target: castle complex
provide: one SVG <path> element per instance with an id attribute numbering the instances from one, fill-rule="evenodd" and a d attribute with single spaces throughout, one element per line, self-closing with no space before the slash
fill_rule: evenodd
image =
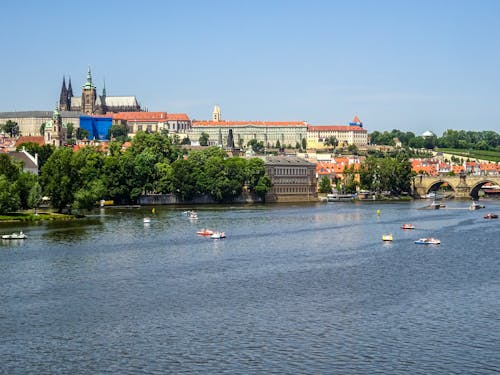
<path id="1" fill-rule="evenodd" d="M 97 95 L 97 89 L 93 82 L 91 70 L 89 66 L 86 81 L 81 88 L 81 96 L 75 96 L 70 77 L 67 84 L 64 76 L 59 96 L 58 105 L 53 113 L 49 111 L 0 112 L 0 125 L 10 120 L 18 124 L 21 136 L 39 136 L 43 130 L 45 143 L 58 146 L 65 143 L 66 131 L 66 124 L 73 123 L 73 129 L 82 128 L 88 130 L 90 139 L 105 140 L 111 125 L 121 125 L 126 127 L 128 135 L 133 137 L 138 131 L 176 133 L 181 139 L 188 138 L 194 144 L 198 143 L 201 136 L 208 136 L 208 144 L 231 148 L 245 148 L 250 141 L 262 142 L 264 147 L 323 149 L 329 147 L 329 139 L 335 136 L 340 146 L 354 145 L 363 147 L 368 144 L 368 135 L 357 115 L 349 125 L 311 125 L 304 121 L 234 121 L 224 120 L 219 105 L 215 106 L 210 120 L 190 120 L 186 113 L 146 112 L 142 110 L 135 96 L 107 96 L 104 83 L 101 95 Z"/>
<path id="2" fill-rule="evenodd" d="M 105 83 L 101 95 L 97 95 L 96 87 L 93 85 L 91 71 L 89 66 L 88 70 L 86 83 L 82 87 L 82 92 L 81 96 L 73 96 L 73 92 L 70 78 L 67 88 L 64 76 L 60 94 L 59 105 L 61 111 L 76 111 L 86 115 L 103 115 L 108 113 L 129 112 L 140 112 L 141 108 L 135 96 L 106 96 Z"/>

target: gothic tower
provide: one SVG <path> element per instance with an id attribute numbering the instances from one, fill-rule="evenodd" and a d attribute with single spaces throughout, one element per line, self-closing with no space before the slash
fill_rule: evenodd
<path id="1" fill-rule="evenodd" d="M 81 105 L 81 112 L 86 113 L 84 114 L 90 115 L 95 112 L 96 100 L 97 97 L 96 92 L 96 87 L 92 84 L 92 80 L 91 71 L 89 65 L 88 70 L 87 81 L 82 88 Z"/>
<path id="2" fill-rule="evenodd" d="M 67 103 L 68 91 L 66 87 L 65 78 L 63 75 L 63 81 L 61 90 L 60 94 L 59 105 L 60 109 L 64 111 L 70 110 L 67 107 Z"/>

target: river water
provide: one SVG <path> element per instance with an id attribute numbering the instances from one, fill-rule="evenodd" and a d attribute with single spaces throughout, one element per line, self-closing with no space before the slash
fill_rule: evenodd
<path id="1" fill-rule="evenodd" d="M 487 208 L 469 212 L 467 202 L 449 201 L 443 210 L 422 210 L 425 201 L 406 203 L 330 203 L 294 205 L 196 207 L 199 219 L 192 221 L 179 209 L 165 207 L 132 209 L 102 209 L 79 221 L 23 225 L 1 224 L 2 234 L 22 229 L 29 239 L 0 242 L 0 374 L 423 374 L 497 374 L 500 370 L 500 220 L 483 220 L 485 212 L 500 212 L 500 201 L 483 201 Z M 204 227 L 226 231 L 227 238 L 219 241 L 195 235 L 196 231 Z M 429 235 L 441 239 L 441 245 L 416 245 L 412 241 Z M 400 230 L 402 223 L 414 223 L 416 230 Z M 393 233 L 393 242 L 381 242 L 382 234 Z M 144 224 L 143 217 L 151 216 L 151 223 Z"/>

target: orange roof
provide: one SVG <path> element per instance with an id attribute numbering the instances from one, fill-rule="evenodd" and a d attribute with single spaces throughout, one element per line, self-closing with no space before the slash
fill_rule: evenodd
<path id="1" fill-rule="evenodd" d="M 345 131 L 362 132 L 366 133 L 368 131 L 358 126 L 333 125 L 315 126 L 309 125 L 308 127 L 308 131 Z"/>
<path id="2" fill-rule="evenodd" d="M 361 123 L 361 122 L 357 115 L 353 118 L 352 122 L 355 123 Z"/>
<path id="3" fill-rule="evenodd" d="M 189 121 L 189 117 L 185 113 L 177 114 L 173 114 L 169 113 L 168 115 L 167 113 L 167 120 L 178 121 Z"/>
<path id="4" fill-rule="evenodd" d="M 120 112 L 113 115 L 113 119 L 116 120 L 139 121 L 154 121 L 167 120 L 168 117 L 167 112 Z"/>
<path id="5" fill-rule="evenodd" d="M 45 143 L 44 137 L 42 136 L 21 136 L 16 142 L 16 147 L 22 143 L 28 143 L 30 142 L 35 143 L 41 146 L 43 146 Z"/>
<path id="6" fill-rule="evenodd" d="M 288 121 L 290 122 L 284 121 L 275 122 L 261 121 L 193 121 L 192 124 L 194 126 L 212 126 L 216 127 L 243 126 L 249 125 L 262 126 L 305 126 L 307 123 L 300 121 Z"/>

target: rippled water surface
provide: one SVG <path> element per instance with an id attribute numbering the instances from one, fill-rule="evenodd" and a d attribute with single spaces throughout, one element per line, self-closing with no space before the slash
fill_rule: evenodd
<path id="1" fill-rule="evenodd" d="M 500 372 L 500 220 L 483 220 L 485 212 L 500 212 L 500 201 L 485 201 L 486 210 L 468 211 L 467 202 L 453 201 L 442 210 L 421 210 L 423 202 L 390 204 L 374 203 L 334 203 L 309 205 L 197 207 L 198 220 L 189 220 L 181 209 L 157 208 L 154 216 L 148 208 L 126 210 L 110 209 L 97 211 L 81 221 L 24 226 L 1 224 L 2 234 L 22 229 L 30 236 L 27 240 L 0 242 L 0 373 L 10 374 L 188 374 L 374 374 L 491 374 Z M 217 240 L 196 236 L 196 230 L 205 227 L 226 231 L 227 239 Z M 414 245 L 413 240 L 430 235 L 442 240 L 439 246 Z M 412 222 L 417 229 L 403 232 L 399 225 Z M 393 242 L 383 243 L 380 236 L 392 232 Z M 143 224 L 143 216 L 151 216 L 151 223 Z"/>

